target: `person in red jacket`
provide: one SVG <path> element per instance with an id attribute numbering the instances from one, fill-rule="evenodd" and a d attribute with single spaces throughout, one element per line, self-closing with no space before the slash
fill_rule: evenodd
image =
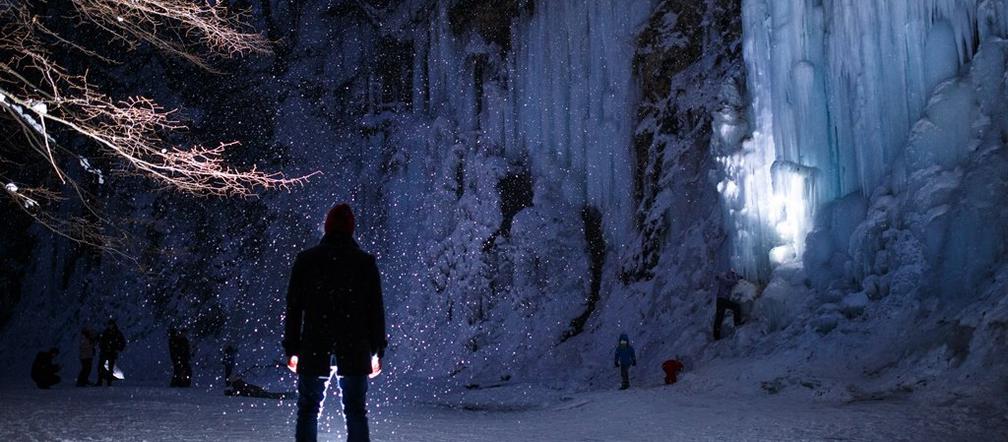
<path id="1" fill-rule="evenodd" d="M 665 384 L 673 384 L 677 382 L 677 377 L 679 373 L 683 370 L 684 366 L 679 360 L 675 359 L 663 361 L 662 368 L 665 373 Z"/>

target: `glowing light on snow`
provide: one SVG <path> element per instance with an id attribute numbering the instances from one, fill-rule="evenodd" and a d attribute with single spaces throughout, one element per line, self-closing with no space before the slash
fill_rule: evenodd
<path id="1" fill-rule="evenodd" d="M 116 367 L 112 370 L 112 374 L 114 378 L 120 380 L 124 380 L 125 378 L 124 374 L 120 368 Z M 107 360 L 104 365 L 105 370 L 109 370 L 109 364 Z"/>

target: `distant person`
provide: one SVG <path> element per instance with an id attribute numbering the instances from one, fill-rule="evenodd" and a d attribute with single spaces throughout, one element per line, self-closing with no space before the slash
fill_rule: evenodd
<path id="1" fill-rule="evenodd" d="M 332 372 L 331 361 L 335 362 L 349 442 L 370 441 L 365 398 L 368 385 L 368 375 L 372 373 L 372 357 L 382 358 L 386 347 L 385 318 L 379 274 L 374 257 L 362 251 L 352 236 L 355 225 L 354 215 L 349 205 L 339 204 L 328 211 L 324 224 L 324 236 L 319 245 L 300 253 L 294 262 L 288 291 L 283 345 L 289 365 L 298 373 L 298 407 L 295 437 L 297 441 L 317 441 L 317 421 Z"/>
<path id="2" fill-rule="evenodd" d="M 269 392 L 260 386 L 248 383 L 240 377 L 236 376 L 228 380 L 230 387 L 226 389 L 224 395 L 229 396 L 248 397 L 283 400 L 297 396 L 293 393 L 277 392 Z"/>
<path id="3" fill-rule="evenodd" d="M 716 309 L 713 327 L 713 339 L 718 341 L 721 337 L 721 328 L 726 310 L 731 310 L 733 315 L 733 321 L 736 326 L 740 325 L 743 321 L 740 305 L 730 299 L 735 285 L 740 281 L 740 277 L 733 269 L 716 276 Z"/>
<path id="4" fill-rule="evenodd" d="M 99 338 L 99 350 L 98 385 L 105 381 L 107 386 L 111 386 L 116 363 L 119 353 L 123 351 L 126 343 L 125 338 L 119 329 L 115 321 L 110 319 L 105 329 L 101 334 Z"/>
<path id="5" fill-rule="evenodd" d="M 620 389 L 624 390 L 629 388 L 629 368 L 636 365 L 636 357 L 634 349 L 630 344 L 629 339 L 627 334 L 621 334 L 615 352 L 615 366 L 620 369 L 621 379 L 621 385 Z"/>
<path id="6" fill-rule="evenodd" d="M 75 386 L 81 387 L 93 384 L 89 380 L 91 371 L 94 361 L 96 342 L 97 337 L 94 331 L 88 327 L 84 327 L 81 331 L 79 347 L 80 370 L 77 377 Z"/>
<path id="7" fill-rule="evenodd" d="M 169 351 L 172 362 L 173 374 L 170 384 L 171 387 L 190 387 L 192 375 L 191 362 L 191 350 L 189 341 L 182 330 L 175 328 L 171 328 L 169 332 Z"/>
<path id="8" fill-rule="evenodd" d="M 54 362 L 59 352 L 58 348 L 53 347 L 47 351 L 38 352 L 32 364 L 31 375 L 32 379 L 40 389 L 48 389 L 52 386 L 58 384 L 62 379 L 57 375 L 61 367 Z"/>
<path id="9" fill-rule="evenodd" d="M 667 360 L 662 363 L 662 368 L 665 374 L 665 384 L 670 385 L 676 383 L 679 374 L 684 368 L 682 362 L 677 359 L 670 359 L 672 360 Z"/>
<path id="10" fill-rule="evenodd" d="M 224 372 L 225 386 L 230 387 L 231 385 L 231 381 L 235 366 L 237 349 L 233 345 L 229 344 L 223 349 L 222 361 Z"/>

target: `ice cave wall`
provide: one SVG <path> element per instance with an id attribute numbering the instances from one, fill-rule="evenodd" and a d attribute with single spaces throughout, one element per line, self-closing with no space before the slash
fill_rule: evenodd
<path id="1" fill-rule="evenodd" d="M 936 123 L 933 113 L 942 107 L 932 101 L 949 93 L 946 82 L 968 83 L 970 67 L 980 47 L 993 46 L 989 51 L 997 52 L 1008 25 L 1005 2 L 997 0 L 855 1 L 780 1 L 746 0 L 743 9 L 745 54 L 750 105 L 744 114 L 750 122 L 751 136 L 742 141 L 735 126 L 722 123 L 717 130 L 731 147 L 719 157 L 727 177 L 718 185 L 731 218 L 733 234 L 733 264 L 753 279 L 767 279 L 773 266 L 800 259 L 806 251 L 806 236 L 816 228 L 816 218 L 827 205 L 855 192 L 870 198 L 881 184 L 901 189 L 906 180 L 899 175 L 933 166 L 964 169 L 974 135 L 966 135 L 972 122 L 961 120 L 958 135 L 952 127 L 926 134 L 919 134 L 922 122 Z M 976 92 L 962 99 L 974 104 L 986 92 L 980 82 L 996 83 L 997 79 L 977 78 L 971 75 Z M 1004 118 L 985 106 L 979 107 L 987 116 Z M 858 215 L 852 212 L 850 222 L 856 223 Z M 964 102 L 962 112 L 972 107 Z"/>
<path id="2" fill-rule="evenodd" d="M 732 242 L 731 262 L 751 279 L 765 282 L 752 312 L 764 339 L 759 347 L 745 330 L 738 350 L 795 348 L 808 353 L 804 364 L 826 373 L 832 366 L 890 381 L 890 386 L 940 384 L 962 391 L 1001 385 L 997 375 L 1008 362 L 1003 356 L 1006 289 L 1008 270 L 1008 132 L 1006 34 L 1008 4 L 1001 0 L 953 1 L 743 1 L 744 51 L 747 79 L 743 107 L 728 106 L 716 113 L 713 149 L 723 174 L 718 184 Z M 842 354 L 847 350 L 866 357 L 853 359 L 823 355 L 821 347 Z"/>
<path id="3" fill-rule="evenodd" d="M 402 306 L 400 318 L 414 333 L 406 337 L 401 353 L 416 366 L 488 380 L 507 372 L 529 375 L 555 362 L 529 359 L 528 354 L 548 352 L 586 328 L 613 282 L 614 257 L 629 246 L 633 208 L 631 145 L 637 100 L 632 61 L 638 33 L 651 13 L 652 1 L 614 2 L 508 2 L 488 7 L 494 21 L 509 23 L 500 37 L 484 32 L 480 8 L 464 2 L 435 1 L 424 23 L 411 34 L 414 47 L 412 117 L 394 116 L 395 128 L 373 141 L 394 147 L 395 166 L 385 190 L 390 230 L 396 232 L 391 256 L 409 256 L 400 267 L 415 276 L 396 289 L 414 304 Z M 566 355 L 581 360 L 579 346 L 567 345 Z M 421 228 L 409 225 L 419 212 L 424 222 Z M 434 348 L 444 349 L 435 361 L 429 353 Z"/>
<path id="4" fill-rule="evenodd" d="M 462 130 L 479 133 L 477 142 L 500 149 L 508 159 L 522 159 L 536 176 L 556 183 L 565 201 L 574 206 L 591 205 L 601 210 L 609 235 L 624 234 L 629 222 L 632 154 L 629 148 L 637 98 L 632 62 L 637 33 L 651 12 L 652 0 L 638 0 L 623 2 L 576 1 L 521 2 L 527 15 L 514 18 L 506 51 L 483 40 L 471 40 L 452 31 L 449 14 L 453 2 L 437 1 L 428 26 L 417 34 L 414 89 L 416 109 L 429 115 L 448 114 Z"/>

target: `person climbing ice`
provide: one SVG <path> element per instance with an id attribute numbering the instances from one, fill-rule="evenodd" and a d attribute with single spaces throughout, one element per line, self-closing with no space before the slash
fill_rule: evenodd
<path id="1" fill-rule="evenodd" d="M 624 333 L 620 335 L 614 358 L 616 367 L 620 369 L 621 379 L 621 385 L 620 389 L 624 390 L 629 388 L 629 368 L 636 365 L 636 357 L 635 352 L 629 341 L 628 335 Z"/>
<path id="2" fill-rule="evenodd" d="M 715 304 L 716 308 L 713 327 L 713 339 L 718 341 L 721 337 L 721 328 L 726 310 L 731 310 L 734 324 L 736 326 L 740 325 L 743 321 L 740 305 L 730 299 L 734 288 L 741 278 L 734 270 L 731 270 L 718 274 L 715 278 L 716 299 Z"/>
<path id="3" fill-rule="evenodd" d="M 365 400 L 369 375 L 374 371 L 372 359 L 380 362 L 387 345 L 380 275 L 373 256 L 361 250 L 354 238 L 355 218 L 349 204 L 341 203 L 329 210 L 324 221 L 324 235 L 319 245 L 301 252 L 294 261 L 288 289 L 283 346 L 289 365 L 298 375 L 298 394 L 295 436 L 297 441 L 317 441 L 317 423 L 334 365 L 340 388 L 348 442 L 370 441 Z"/>

